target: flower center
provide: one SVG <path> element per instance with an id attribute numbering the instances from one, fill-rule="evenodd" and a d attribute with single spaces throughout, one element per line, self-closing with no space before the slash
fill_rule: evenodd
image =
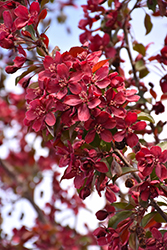
<path id="1" fill-rule="evenodd" d="M 56 70 L 56 64 L 55 63 L 53 64 L 49 64 L 51 65 L 47 68 L 52 72 L 55 72 Z"/>
<path id="2" fill-rule="evenodd" d="M 131 129 L 133 128 L 127 127 L 128 133 L 132 133 L 133 130 Z"/>
<path id="3" fill-rule="evenodd" d="M 103 129 L 101 124 L 96 124 L 94 128 L 95 128 L 97 134 L 100 134 L 104 129 L 104 127 Z"/>
<path id="4" fill-rule="evenodd" d="M 41 109 L 41 107 L 37 107 L 34 111 L 34 114 L 38 117 L 45 113 L 45 110 Z"/>
<path id="5" fill-rule="evenodd" d="M 116 102 L 112 100 L 110 102 L 111 107 L 112 106 L 116 106 Z"/>
<path id="6" fill-rule="evenodd" d="M 88 101 L 87 94 L 85 91 L 81 91 L 80 95 L 79 93 L 80 100 L 81 98 L 83 102 L 87 102 Z"/>
<path id="7" fill-rule="evenodd" d="M 34 89 L 34 94 L 37 96 L 41 94 L 42 92 L 40 88 L 38 87 Z"/>
<path id="8" fill-rule="evenodd" d="M 66 83 L 65 79 L 60 79 L 59 81 L 59 85 L 62 89 L 63 88 L 67 86 L 67 81 Z"/>
<path id="9" fill-rule="evenodd" d="M 95 74 L 91 77 L 93 78 L 91 79 L 93 83 L 95 83 L 97 79 L 97 76 Z"/>
<path id="10" fill-rule="evenodd" d="M 157 165 L 159 162 L 160 164 L 159 159 L 154 158 L 154 165 Z"/>

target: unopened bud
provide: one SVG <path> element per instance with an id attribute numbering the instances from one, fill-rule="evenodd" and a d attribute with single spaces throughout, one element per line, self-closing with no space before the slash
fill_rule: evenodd
<path id="1" fill-rule="evenodd" d="M 98 210 L 100 211 L 96 212 L 96 216 L 98 220 L 103 220 L 107 218 L 108 214 L 109 213 L 105 210 Z"/>
<path id="2" fill-rule="evenodd" d="M 125 186 L 128 188 L 130 188 L 134 186 L 135 185 L 135 181 L 131 178 L 128 178 L 125 182 Z"/>

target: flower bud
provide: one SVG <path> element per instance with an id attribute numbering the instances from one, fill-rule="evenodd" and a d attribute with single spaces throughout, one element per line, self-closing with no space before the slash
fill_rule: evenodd
<path id="1" fill-rule="evenodd" d="M 98 210 L 100 211 L 96 212 L 96 216 L 98 220 L 103 220 L 107 218 L 108 214 L 108 212 L 104 210 Z"/>
<path id="2" fill-rule="evenodd" d="M 130 188 L 134 186 L 135 185 L 135 181 L 131 178 L 127 178 L 127 180 L 125 182 L 125 186 L 128 188 Z"/>

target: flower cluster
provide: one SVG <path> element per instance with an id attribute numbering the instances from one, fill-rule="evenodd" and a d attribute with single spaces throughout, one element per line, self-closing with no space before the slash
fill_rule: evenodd
<path id="1" fill-rule="evenodd" d="M 136 113 L 127 112 L 122 106 L 130 102 L 129 95 L 133 96 L 133 101 L 137 101 L 139 98 L 134 90 L 126 90 L 123 79 L 114 73 L 109 73 L 109 65 L 106 60 L 99 62 L 100 52 L 89 53 L 89 51 L 85 49 L 76 48 L 77 56 L 73 55 L 72 50 L 63 54 L 57 51 L 54 57 L 46 56 L 43 62 L 43 66 L 44 70 L 39 73 L 38 81 L 39 86 L 34 89 L 34 93 L 38 91 L 41 95 L 32 100 L 33 95 L 28 95 L 29 110 L 26 115 L 27 120 L 31 121 L 40 117 L 45 116 L 46 112 L 42 112 L 43 108 L 42 106 L 45 101 L 52 100 L 52 105 L 48 107 L 54 115 L 55 119 L 61 115 L 62 119 L 60 121 L 62 128 L 66 126 L 66 128 L 77 122 L 83 122 L 83 128 L 86 134 L 83 138 L 88 143 L 92 142 L 96 135 L 106 142 L 110 142 L 113 138 L 111 130 L 115 128 L 119 130 L 122 129 L 121 137 L 116 134 L 114 139 L 118 141 L 126 139 L 128 144 L 133 147 L 137 144 L 138 140 L 137 136 L 133 134 L 133 130 L 143 130 L 147 124 L 141 121 L 136 123 L 137 117 Z M 131 128 L 126 129 L 129 125 L 135 123 Z M 41 126 L 45 126 L 45 122 L 41 122 Z M 39 127 L 34 130 L 38 131 L 42 128 Z M 133 144 L 128 142 L 134 140 Z M 133 115 L 134 119 L 130 120 Z M 121 124 L 122 121 L 125 125 Z"/>
<path id="2" fill-rule="evenodd" d="M 154 146 L 150 148 L 150 150 L 146 148 L 142 148 L 136 155 L 136 158 L 138 162 L 138 168 L 143 177 L 149 176 L 152 172 L 155 167 L 155 171 L 158 178 L 162 181 L 167 178 L 167 170 L 165 165 L 164 164 L 167 160 L 167 150 L 165 150 L 162 152 L 161 148 L 158 146 Z"/>
<path id="3" fill-rule="evenodd" d="M 57 138 L 52 141 L 57 155 L 62 155 L 59 164 L 60 167 L 67 167 L 62 179 L 74 178 L 74 185 L 79 191 L 80 197 L 84 199 L 90 194 L 94 184 L 94 172 L 98 173 L 95 181 L 98 183 L 100 179 L 104 186 L 101 190 L 106 190 L 106 198 L 111 202 L 116 200 L 115 195 L 107 185 L 107 177 L 103 179 L 99 176 L 109 171 L 105 156 L 103 150 L 97 148 L 88 150 L 86 145 L 93 143 L 102 143 L 125 140 L 130 147 L 134 147 L 138 142 L 138 136 L 133 132 L 137 130 L 142 130 L 146 127 L 146 123 L 142 121 L 137 121 L 137 114 L 126 110 L 123 106 L 132 101 L 138 101 L 139 97 L 133 89 L 127 90 L 122 78 L 116 73 L 109 73 L 109 65 L 108 60 L 99 61 L 101 54 L 99 51 L 91 53 L 86 49 L 75 47 L 68 52 L 62 54 L 57 50 L 54 57 L 46 56 L 43 61 L 43 69 L 38 75 L 38 85 L 34 89 L 30 86 L 27 90 L 27 96 L 28 110 L 26 113 L 25 124 L 32 127 L 37 132 L 45 129 L 47 134 L 52 130 L 52 134 Z M 72 135 L 68 134 L 66 144 L 63 140 L 63 136 L 69 129 Z"/>

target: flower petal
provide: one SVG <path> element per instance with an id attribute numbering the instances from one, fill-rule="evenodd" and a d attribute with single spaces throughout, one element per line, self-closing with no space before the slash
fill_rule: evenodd
<path id="1" fill-rule="evenodd" d="M 138 143 L 139 139 L 137 135 L 133 133 L 128 133 L 127 138 L 126 136 L 126 141 L 128 145 L 132 148 Z"/>
<path id="2" fill-rule="evenodd" d="M 116 197 L 114 193 L 110 188 L 106 188 L 105 196 L 107 200 L 111 203 L 115 202 L 116 201 Z"/>
<path id="3" fill-rule="evenodd" d="M 129 126 L 135 122 L 136 122 L 137 118 L 137 114 L 134 112 L 128 112 L 126 117 L 125 120 L 126 124 Z"/>
<path id="4" fill-rule="evenodd" d="M 65 98 L 64 103 L 71 106 L 75 106 L 82 103 L 82 100 L 77 96 L 73 95 L 69 95 Z"/>
<path id="5" fill-rule="evenodd" d="M 95 169 L 102 173 L 104 173 L 108 172 L 108 168 L 106 164 L 103 162 L 96 162 L 95 167 Z"/>
<path id="6" fill-rule="evenodd" d="M 90 113 L 88 108 L 86 104 L 81 105 L 78 109 L 78 119 L 81 121 L 87 121 L 90 117 Z"/>
<path id="7" fill-rule="evenodd" d="M 56 119 L 53 113 L 51 112 L 49 112 L 45 117 L 45 121 L 49 126 L 53 126 L 55 124 L 56 120 Z"/>
<path id="8" fill-rule="evenodd" d="M 111 142 L 113 138 L 112 135 L 112 134 L 109 130 L 105 129 L 100 133 L 100 135 L 101 139 L 106 142 Z"/>
<path id="9" fill-rule="evenodd" d="M 90 130 L 87 134 L 85 138 L 86 143 L 91 143 L 94 139 L 96 133 L 94 129 L 92 130 Z"/>

